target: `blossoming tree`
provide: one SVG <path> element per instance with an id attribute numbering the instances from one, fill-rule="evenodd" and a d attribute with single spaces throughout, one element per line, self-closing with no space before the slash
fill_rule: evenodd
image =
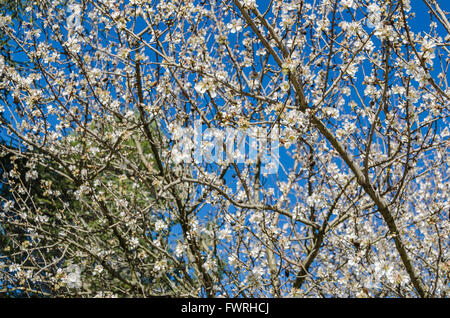
<path id="1" fill-rule="evenodd" d="M 12 169 L 2 177 L 12 194 L 1 199 L 0 230 L 9 237 L 8 250 L 0 252 L 0 280 L 4 290 L 24 290 L 36 295 L 100 296 L 359 297 L 444 297 L 448 295 L 449 255 L 448 109 L 450 91 L 448 84 L 450 25 L 446 11 L 437 0 L 423 0 L 412 5 L 409 0 L 297 0 L 161 1 L 131 0 L 120 3 L 112 0 L 40 1 L 31 2 L 26 9 L 29 19 L 16 21 L 5 15 L 0 17 L 0 28 L 20 50 L 18 57 L 33 64 L 25 70 L 0 61 L 0 89 L 5 90 L 0 104 L 2 135 L 18 140 L 16 147 L 3 147 L 3 154 L 28 162 L 25 176 Z M 277 140 L 267 139 L 278 156 L 264 156 L 265 142 L 238 147 L 238 139 L 224 143 L 224 134 L 231 129 L 237 132 L 255 130 L 267 138 L 276 131 Z M 39 180 L 46 203 L 43 209 L 29 189 L 33 181 Z M 71 186 L 63 194 L 55 179 Z M 419 4 L 430 11 L 427 16 L 419 12 Z M 428 20 L 417 24 L 416 14 Z"/>

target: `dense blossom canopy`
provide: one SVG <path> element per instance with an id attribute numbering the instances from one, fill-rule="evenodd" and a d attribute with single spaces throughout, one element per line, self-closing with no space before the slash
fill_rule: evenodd
<path id="1" fill-rule="evenodd" d="M 0 30 L 9 40 L 16 60 L 28 63 L 24 67 L 0 55 L 0 118 L 2 145 L 1 187 L 0 234 L 4 238 L 0 252 L 0 291 L 40 296 L 108 296 L 351 297 L 447 297 L 449 282 L 449 100 L 450 24 L 441 0 L 374 0 L 208 0 L 204 1 L 100 0 L 40 0 L 28 1 L 19 20 L 6 13 L 0 16 Z M 261 143 L 256 158 L 247 157 L 253 142 L 242 148 L 229 142 L 225 146 L 226 157 L 211 154 L 213 141 L 220 145 L 226 130 L 277 133 L 277 157 L 263 157 Z M 195 126 L 205 133 L 198 144 Z M 204 156 L 199 161 L 192 157 L 197 151 Z"/>

